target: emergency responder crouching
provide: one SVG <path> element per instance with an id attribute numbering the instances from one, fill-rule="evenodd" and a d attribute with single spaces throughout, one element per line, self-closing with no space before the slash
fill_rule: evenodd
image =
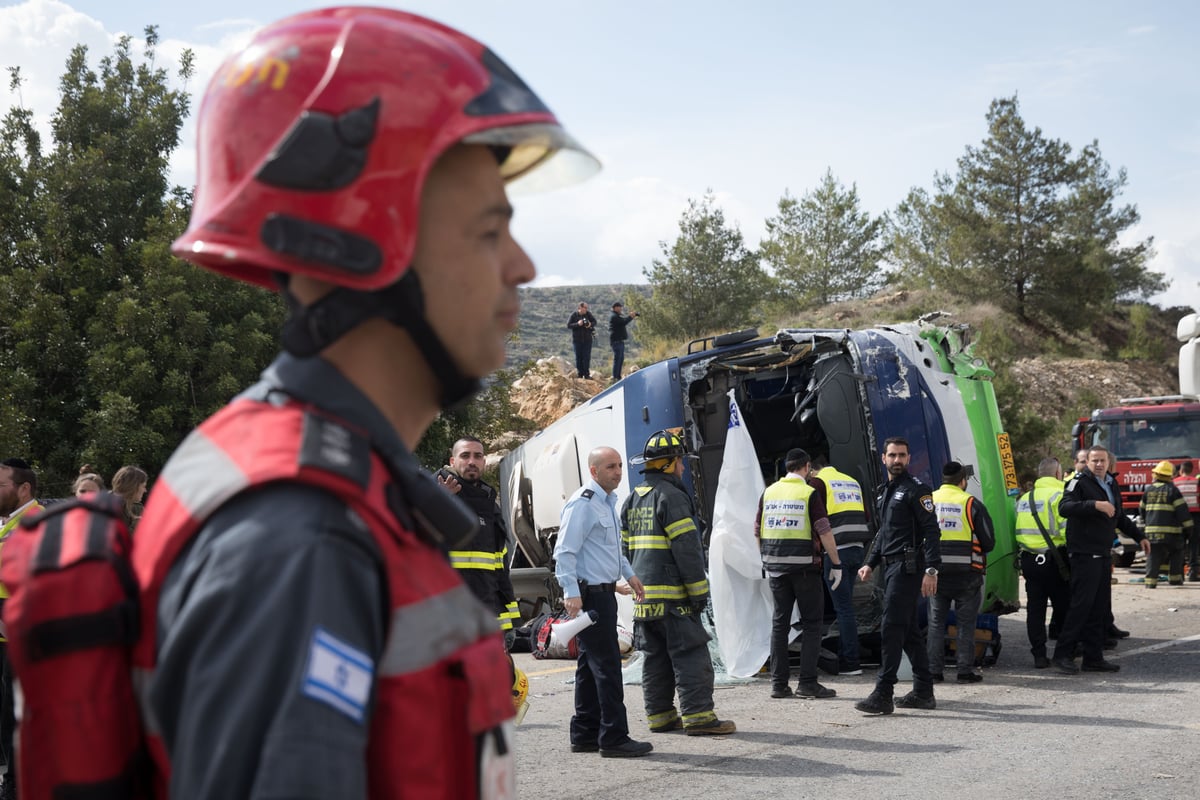
<path id="1" fill-rule="evenodd" d="M 641 454 L 631 459 L 630 464 L 643 464 L 644 479 L 629 495 L 620 514 L 623 549 L 644 587 L 644 597 L 635 604 L 635 636 L 643 653 L 643 692 L 646 713 L 651 732 L 663 732 L 681 728 L 689 735 L 721 735 L 735 733 L 735 723 L 718 719 L 713 707 L 714 671 L 708 648 L 709 637 L 700 618 L 710 599 L 702 544 L 692 501 L 681 482 L 688 451 L 678 434 L 665 430 L 650 435 Z M 678 688 L 679 711 L 674 703 Z"/>
<path id="2" fill-rule="evenodd" d="M 1192 533 L 1193 521 L 1185 499 L 1180 490 L 1173 481 L 1174 468 L 1170 461 L 1163 460 L 1156 465 L 1152 472 L 1155 482 L 1145 490 L 1139 506 L 1139 512 L 1145 524 L 1145 534 L 1151 544 L 1144 581 L 1145 588 L 1153 588 L 1157 586 L 1160 569 L 1165 559 L 1168 565 L 1168 580 L 1170 585 L 1182 585 L 1185 554 L 1185 542 Z"/>
<path id="3" fill-rule="evenodd" d="M 875 567 L 883 565 L 884 594 L 881 636 L 882 657 L 875 688 L 870 695 L 855 706 L 860 712 L 871 715 L 892 713 L 896 704 L 903 708 L 932 709 L 936 707 L 925 639 L 917 623 L 919 596 L 931 596 L 937 591 L 938 569 L 941 563 L 939 529 L 930 488 L 907 472 L 910 455 L 907 439 L 892 437 L 885 440 L 882 458 L 888 478 L 876 497 L 876 512 L 881 526 L 858 578 L 869 581 Z M 893 696 L 902 654 L 908 655 L 913 671 L 913 690 L 894 703 Z"/>

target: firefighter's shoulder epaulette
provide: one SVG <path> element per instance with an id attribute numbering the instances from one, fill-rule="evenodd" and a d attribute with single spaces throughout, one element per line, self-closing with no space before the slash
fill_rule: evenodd
<path id="1" fill-rule="evenodd" d="M 586 489 L 581 492 L 581 497 L 585 498 L 590 500 L 595 494 L 594 490 L 590 489 Z"/>

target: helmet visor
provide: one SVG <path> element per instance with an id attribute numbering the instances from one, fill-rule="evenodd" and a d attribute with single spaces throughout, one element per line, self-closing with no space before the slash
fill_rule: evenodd
<path id="1" fill-rule="evenodd" d="M 510 151 L 501 166 L 501 174 L 513 194 L 531 194 L 551 190 L 583 181 L 599 171 L 601 162 L 559 125 L 543 123 L 500 127 L 477 132 L 464 137 L 463 142 L 469 144 L 509 147 Z"/>

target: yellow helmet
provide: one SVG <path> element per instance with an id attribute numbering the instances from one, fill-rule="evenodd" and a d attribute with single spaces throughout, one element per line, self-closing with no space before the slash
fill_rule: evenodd
<path id="1" fill-rule="evenodd" d="M 1164 460 L 1156 465 L 1152 471 L 1155 476 L 1169 481 L 1174 475 L 1174 466 L 1170 461 Z"/>
<path id="2" fill-rule="evenodd" d="M 513 664 L 514 681 L 512 687 L 512 696 L 516 715 L 515 724 L 519 725 L 523 719 L 528 709 L 528 702 L 527 702 L 529 686 L 526 674 Z"/>
<path id="3" fill-rule="evenodd" d="M 647 440 L 642 454 L 631 457 L 630 463 L 634 465 L 644 464 L 646 468 L 641 472 L 652 471 L 673 472 L 676 460 L 682 457 L 695 458 L 679 434 L 669 428 L 655 432 Z"/>

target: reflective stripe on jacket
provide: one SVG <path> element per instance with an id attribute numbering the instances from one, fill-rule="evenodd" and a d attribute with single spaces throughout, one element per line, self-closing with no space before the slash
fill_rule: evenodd
<path id="1" fill-rule="evenodd" d="M 1178 535 L 1193 527 L 1193 521 L 1185 500 L 1175 484 L 1168 481 L 1156 480 L 1154 484 L 1146 488 L 1140 503 L 1139 510 L 1144 520 L 1146 536 L 1153 540 L 1162 540 L 1167 536 Z"/>
<path id="2" fill-rule="evenodd" d="M 841 472 L 831 466 L 827 466 L 816 473 L 816 477 L 824 482 L 826 510 L 836 544 L 840 547 L 847 544 L 869 541 L 871 537 L 866 518 L 864 498 L 860 484 L 852 477 Z"/>
<path id="3" fill-rule="evenodd" d="M 622 548 L 634 571 L 643 583 L 644 599 L 635 603 L 635 619 L 645 621 L 660 619 L 671 613 L 686 615 L 692 612 L 692 601 L 707 597 L 709 592 L 700 533 L 696 525 L 692 500 L 675 476 L 647 471 L 644 483 L 633 488 L 620 513 Z"/>
<path id="4" fill-rule="evenodd" d="M 788 475 L 767 487 L 763 494 L 760 533 L 760 548 L 763 566 L 769 571 L 793 571 L 799 568 L 808 568 L 820 564 L 820 558 L 813 547 L 813 532 L 809 507 L 809 502 L 814 490 L 803 478 Z"/>
<path id="5" fill-rule="evenodd" d="M 1200 513 L 1200 481 L 1194 476 L 1185 476 L 1181 475 L 1174 478 L 1174 483 L 1181 493 L 1187 503 L 1189 511 L 1193 513 Z"/>
<path id="6" fill-rule="evenodd" d="M 513 717 L 510 669 L 497 626 L 436 549 L 399 521 L 408 514 L 389 469 L 355 429 L 296 402 L 277 404 L 242 397 L 193 431 L 166 465 L 147 506 L 134 547 L 133 560 L 141 594 L 141 636 L 134 649 L 135 678 L 155 774 L 155 795 L 167 797 L 171 767 L 161 729 L 151 713 L 157 654 L 157 616 L 163 585 L 173 564 L 213 513 L 234 497 L 270 482 L 283 481 L 313 485 L 336 496 L 367 525 L 380 552 L 388 591 L 389 628 L 364 716 L 368 731 L 366 769 L 372 798 L 477 798 L 485 751 L 511 753 L 504 723 Z"/>
<path id="7" fill-rule="evenodd" d="M 459 571 L 463 580 L 475 595 L 496 614 L 501 630 L 510 630 L 520 618 L 508 568 L 507 530 L 503 523 L 497 502 L 495 489 L 482 481 L 468 481 L 447 467 L 437 472 L 438 476 L 453 476 L 462 486 L 456 497 L 470 508 L 478 516 L 479 526 L 473 537 L 461 544 L 461 549 L 449 550 L 448 555 L 452 567 Z"/>
<path id="8" fill-rule="evenodd" d="M 1064 546 L 1066 539 L 1066 520 L 1058 514 L 1058 508 L 1063 492 L 1064 484 L 1051 476 L 1038 478 L 1032 491 L 1024 494 L 1018 499 L 1016 507 L 1016 542 L 1021 549 L 1036 553 L 1046 552 L 1048 548 L 1033 516 L 1034 509 L 1055 546 Z"/>
<path id="9" fill-rule="evenodd" d="M 983 553 L 978 541 L 973 534 L 973 525 L 970 513 L 970 505 L 973 500 L 972 495 L 955 485 L 941 485 L 932 495 L 940 531 L 941 569 L 947 573 L 958 573 L 970 571 L 982 572 L 984 568 Z"/>

